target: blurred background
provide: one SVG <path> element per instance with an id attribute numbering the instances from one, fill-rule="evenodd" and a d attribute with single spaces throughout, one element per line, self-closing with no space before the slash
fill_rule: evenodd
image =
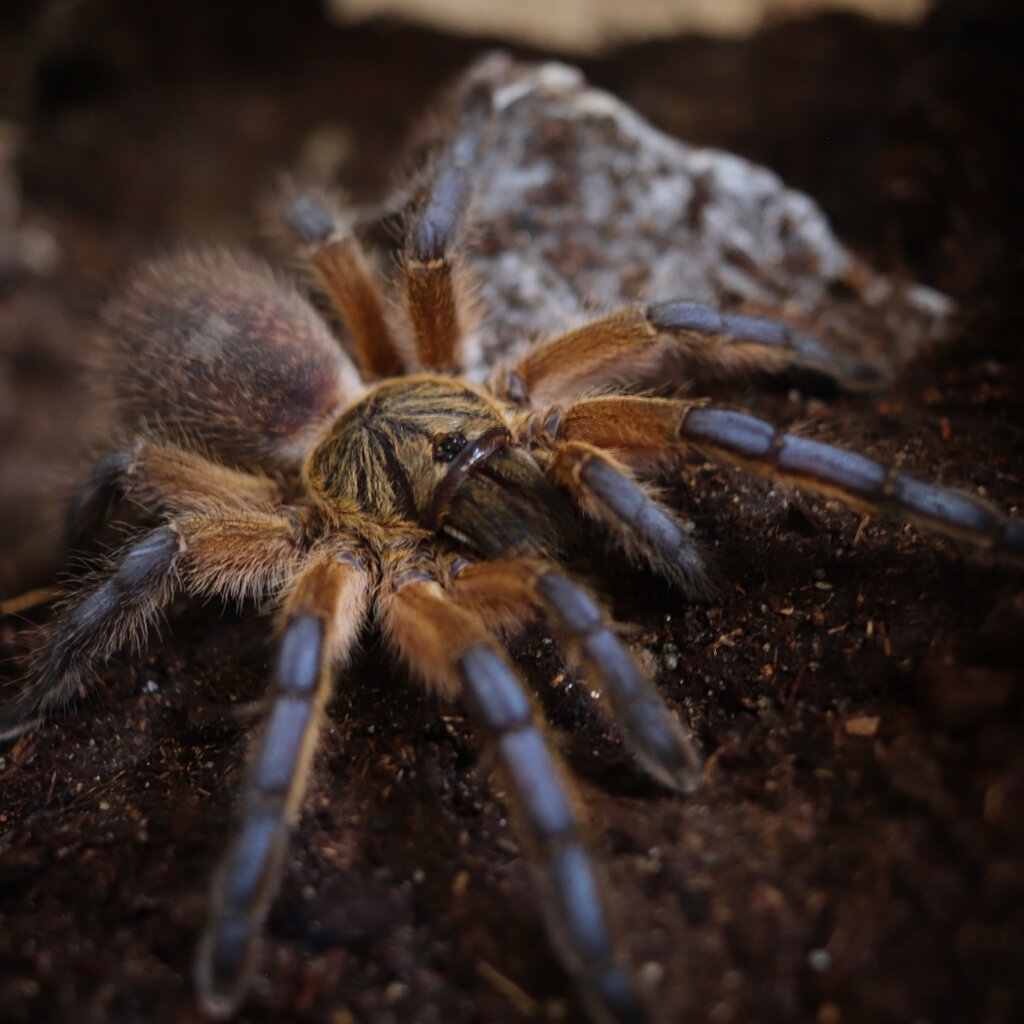
<path id="1" fill-rule="evenodd" d="M 490 36 L 555 51 L 588 54 L 646 40 L 692 34 L 729 37 L 749 36 L 770 22 L 794 20 L 824 11 L 844 11 L 882 20 L 910 24 L 921 21 L 929 9 L 929 0 L 638 0 L 626 7 L 614 0 L 579 0 L 555 5 L 538 0 L 526 0 L 515 5 L 454 0 L 428 3 L 417 0 L 327 0 L 327 10 L 342 23 L 354 23 L 382 17 L 398 18 L 470 36 Z"/>

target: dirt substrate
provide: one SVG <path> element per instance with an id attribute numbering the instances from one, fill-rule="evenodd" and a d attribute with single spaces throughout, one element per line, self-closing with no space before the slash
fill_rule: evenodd
<path id="1" fill-rule="evenodd" d="M 673 492 L 723 571 L 717 601 L 693 607 L 646 576 L 615 566 L 614 611 L 634 632 L 666 699 L 691 723 L 709 757 L 703 789 L 687 801 L 664 794 L 640 775 L 543 638 L 520 641 L 514 651 L 555 726 L 614 892 L 629 950 L 666 1021 L 1011 1022 L 1024 1015 L 1024 761 L 1019 664 L 1024 663 L 1023 575 L 899 524 L 878 523 L 698 460 Z M 54 505 L 94 421 L 75 373 L 97 303 L 132 259 L 181 238 L 250 244 L 255 204 L 278 168 L 335 159 L 358 200 L 382 196 L 404 139 L 431 93 L 487 46 L 388 26 L 351 32 L 327 28 L 314 5 L 251 4 L 243 22 L 197 4 L 83 4 L 73 17 L 6 14 L 0 69 L 20 125 L 15 168 L 24 192 L 0 272 L 1 588 L 10 595 L 52 579 L 58 568 Z M 822 202 L 841 238 L 878 268 L 946 290 L 961 306 L 951 340 L 922 354 L 884 395 L 820 400 L 782 390 L 746 399 L 752 408 L 787 425 L 814 419 L 818 435 L 864 446 L 915 473 L 976 489 L 1024 515 L 1024 353 L 1020 296 L 1024 226 L 1019 185 L 1024 77 L 1015 5 L 947 3 L 917 32 L 833 17 L 778 27 L 749 42 L 669 41 L 591 61 L 584 70 L 672 135 L 758 159 Z M 7 1021 L 196 1021 L 189 967 L 268 670 L 267 621 L 255 614 L 175 606 L 161 640 L 103 673 L 102 686 L 68 716 L 0 753 L 0 1019 Z M 333 704 L 310 800 L 269 923 L 263 970 L 240 1019 L 252 1021 L 582 1021 L 581 1011 L 546 942 L 528 870 L 462 710 L 440 708 L 393 669 L 371 636 Z M 5 680 L 15 679 L 21 620 L 0 625 Z"/>

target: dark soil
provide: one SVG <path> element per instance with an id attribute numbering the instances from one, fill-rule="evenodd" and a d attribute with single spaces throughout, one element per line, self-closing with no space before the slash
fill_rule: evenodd
<path id="1" fill-rule="evenodd" d="M 1020 666 L 1024 661 L 1023 575 L 902 525 L 866 521 L 829 503 L 792 496 L 708 463 L 679 494 L 728 581 L 715 605 L 689 606 L 637 573 L 614 581 L 616 616 L 635 625 L 666 697 L 693 726 L 709 756 L 703 789 L 688 801 L 666 795 L 638 774 L 541 639 L 521 642 L 515 652 L 560 731 L 639 972 L 669 1021 L 1012 1022 L 1024 1016 L 1024 754 Z M 404 140 L 436 89 L 487 46 L 393 26 L 345 32 L 325 26 L 315 5 L 250 3 L 243 20 L 216 5 L 110 3 L 6 6 L 0 52 L 6 118 L 19 121 L 23 220 L 57 238 L 62 259 L 53 267 L 4 264 L 0 272 L 0 587 L 6 596 L 53 579 L 59 566 L 57 502 L 94 421 L 75 373 L 100 299 L 134 258 L 181 238 L 250 244 L 255 204 L 277 171 L 309 156 L 309 141 L 325 123 L 351 150 L 343 177 L 358 200 L 385 194 Z M 837 17 L 775 27 L 748 43 L 677 39 L 591 60 L 584 70 L 670 133 L 760 160 L 821 201 L 842 238 L 876 266 L 949 292 L 962 310 L 951 342 L 922 356 L 884 396 L 837 399 L 818 411 L 832 437 L 864 442 L 918 474 L 981 490 L 1000 506 L 1024 515 L 1024 352 L 1021 311 L 1024 70 L 1020 16 L 1014 3 L 945 3 L 915 32 Z M 11 1021 L 197 1021 L 189 972 L 210 878 L 225 843 L 245 749 L 268 671 L 267 621 L 256 615 L 174 607 L 170 625 L 143 655 L 113 664 L 94 693 L 63 718 L 0 753 L 0 1020 Z M 339 687 L 309 800 L 268 929 L 263 970 L 241 1020 L 581 1022 L 581 1010 L 549 949 L 521 847 L 477 762 L 478 747 L 461 709 L 440 709 L 395 671 L 372 641 Z M 783 422 L 809 407 L 777 393 L 755 405 Z M 22 651 L 21 619 L 4 618 L 0 640 L 7 660 Z"/>

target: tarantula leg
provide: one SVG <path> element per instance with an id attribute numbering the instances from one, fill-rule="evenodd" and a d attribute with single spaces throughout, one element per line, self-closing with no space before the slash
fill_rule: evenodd
<path id="1" fill-rule="evenodd" d="M 211 893 L 209 918 L 196 955 L 196 982 L 204 1014 L 217 1020 L 230 1016 L 242 1001 L 258 963 L 262 929 L 281 876 L 289 835 L 307 788 L 309 769 L 325 707 L 332 688 L 333 671 L 347 658 L 359 634 L 367 611 L 370 577 L 362 562 L 351 552 L 324 551 L 298 577 L 285 602 L 281 616 L 281 640 L 273 675 L 273 704 L 247 773 L 240 825 L 216 876 Z"/>
<path id="2" fill-rule="evenodd" d="M 97 464 L 85 485 L 78 491 L 69 508 L 66 530 L 66 546 L 72 551 L 84 549 L 107 521 L 118 502 L 130 499 L 152 514 L 188 512 L 208 513 L 242 504 L 255 509 L 266 509 L 277 503 L 281 496 L 279 485 L 268 477 L 232 469 L 176 446 L 142 439 L 110 453 Z"/>
<path id="3" fill-rule="evenodd" d="M 778 321 L 723 313 L 699 303 L 675 301 L 618 311 L 556 337 L 533 348 L 510 365 L 499 368 L 493 383 L 496 394 L 523 405 L 541 406 L 565 397 L 578 397 L 601 387 L 650 378 L 660 367 L 666 355 L 673 352 L 697 364 L 705 364 L 732 375 L 754 372 L 781 373 L 793 370 L 813 371 L 847 388 L 879 385 L 883 379 L 877 369 L 867 364 L 842 360 L 809 335 Z"/>
<path id="4" fill-rule="evenodd" d="M 99 666 L 126 645 L 140 646 L 180 581 L 190 593 L 237 597 L 264 592 L 284 577 L 293 560 L 297 542 L 294 523 L 285 516 L 238 511 L 229 518 L 183 516 L 152 530 L 127 546 L 119 556 L 112 571 L 98 584 L 67 599 L 47 633 L 47 642 L 39 645 L 40 655 L 32 683 L 0 713 L 0 735 L 11 737 L 34 726 L 44 714 L 70 700 Z"/>
<path id="5" fill-rule="evenodd" d="M 87 548 L 92 540 L 109 520 L 114 507 L 125 498 L 129 485 L 127 481 L 131 469 L 134 446 L 111 452 L 97 463 L 85 484 L 79 488 L 68 506 L 65 524 L 65 546 L 68 551 L 81 551 Z"/>
<path id="6" fill-rule="evenodd" d="M 682 424 L 688 412 L 699 405 L 694 402 L 633 396 L 610 396 L 581 399 L 563 409 L 556 408 L 545 413 L 534 416 L 528 424 L 531 437 L 542 443 L 556 445 L 569 442 L 580 442 L 600 448 L 614 450 L 617 456 L 631 465 L 657 464 L 676 457 L 679 449 Z"/>
<path id="7" fill-rule="evenodd" d="M 982 500 L 935 484 L 920 481 L 853 451 L 783 432 L 767 421 L 732 410 L 705 407 L 689 409 L 680 431 L 680 437 L 729 461 L 739 463 L 757 472 L 775 476 L 802 487 L 834 496 L 859 509 L 900 515 L 932 531 L 977 545 L 1005 558 L 1024 565 L 1024 525 L 1001 514 Z"/>
<path id="8" fill-rule="evenodd" d="M 358 364 L 363 373 L 375 377 L 393 376 L 401 372 L 404 362 L 389 328 L 383 299 L 362 246 L 351 229 L 348 219 L 333 198 L 317 190 L 288 188 L 280 197 L 275 208 L 275 218 L 291 244 L 298 247 L 301 256 L 312 268 L 321 286 L 345 325 L 352 339 Z"/>
<path id="9" fill-rule="evenodd" d="M 550 438 L 557 442 L 576 438 L 638 456 L 688 443 L 727 461 L 804 489 L 834 497 L 855 508 L 871 513 L 903 516 L 928 530 L 976 545 L 1010 561 L 1024 565 L 1024 524 L 1003 514 L 981 499 L 906 475 L 859 453 L 781 431 L 769 422 L 741 412 L 694 403 L 643 398 L 619 397 L 587 399 L 558 414 L 548 415 L 546 422 Z"/>
<path id="10" fill-rule="evenodd" d="M 418 570 L 394 572 L 384 594 L 382 612 L 389 641 L 407 664 L 435 690 L 450 693 L 461 688 L 491 744 L 536 867 L 550 935 L 555 948 L 595 1020 L 612 1024 L 641 1024 L 650 1018 L 614 941 L 602 885 L 582 841 L 582 826 L 557 764 L 535 720 L 530 700 L 478 617 L 453 602 L 436 583 Z"/>
<path id="11" fill-rule="evenodd" d="M 442 156 L 425 200 L 410 225 L 405 242 L 402 263 L 406 305 L 414 333 L 420 365 L 429 370 L 458 370 L 464 363 L 463 345 L 468 328 L 467 318 L 472 306 L 466 270 L 459 261 L 454 244 L 460 229 L 471 190 L 472 179 L 483 145 L 492 106 L 490 90 L 479 83 L 468 94 L 457 133 Z"/>
<path id="12" fill-rule="evenodd" d="M 723 312 L 705 304 L 689 301 L 674 300 L 650 305 L 643 310 L 646 321 L 656 332 L 670 339 L 670 346 L 686 359 L 712 367 L 731 377 L 744 377 L 754 373 L 777 375 L 799 369 L 816 373 L 849 390 L 880 387 L 886 380 L 878 366 L 842 357 L 829 349 L 813 336 L 779 320 Z"/>
<path id="13" fill-rule="evenodd" d="M 521 558 L 473 564 L 456 572 L 451 583 L 456 600 L 487 618 L 493 614 L 498 621 L 525 620 L 538 604 L 547 612 L 555 629 L 567 638 L 572 653 L 590 669 L 588 679 L 600 687 L 609 702 L 611 716 L 650 775 L 667 788 L 688 794 L 696 790 L 700 782 L 701 758 L 691 737 L 621 643 L 593 597 L 583 588 L 547 564 Z"/>
<path id="14" fill-rule="evenodd" d="M 85 677 L 128 641 L 139 642 L 173 592 L 184 545 L 180 533 L 169 525 L 152 531 L 127 547 L 119 558 L 116 569 L 99 585 L 73 597 L 63 605 L 54 624 L 49 630 L 50 641 L 41 647 L 41 660 L 30 686 L 0 712 L 0 737 L 7 738 L 34 727 L 49 710 L 64 704 L 76 695 Z"/>
<path id="15" fill-rule="evenodd" d="M 568 442 L 557 447 L 552 460 L 552 470 L 556 479 L 566 487 L 586 514 L 610 527 L 613 537 L 633 560 L 646 562 L 658 574 L 671 580 L 691 597 L 705 597 L 709 590 L 708 573 L 704 558 L 675 515 L 648 493 L 632 476 L 629 470 L 610 455 L 584 443 Z"/>

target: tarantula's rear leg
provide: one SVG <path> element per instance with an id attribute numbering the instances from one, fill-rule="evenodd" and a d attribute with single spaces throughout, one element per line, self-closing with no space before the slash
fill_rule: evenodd
<path id="1" fill-rule="evenodd" d="M 349 331 L 359 367 L 367 376 L 379 378 L 398 375 L 405 364 L 388 324 L 384 301 L 363 248 L 351 228 L 349 219 L 334 198 L 318 190 L 289 188 L 283 191 L 273 207 L 274 228 L 284 233 L 291 247 L 297 248 L 301 259 L 311 266 L 320 284 Z"/>
<path id="2" fill-rule="evenodd" d="M 649 379 L 668 353 L 675 352 L 694 364 L 705 364 L 734 377 L 758 372 L 776 374 L 797 370 L 809 371 L 825 377 L 846 388 L 878 386 L 882 379 L 878 369 L 867 364 L 845 360 L 808 335 L 776 320 L 721 313 L 712 307 L 692 302 L 674 301 L 624 309 L 586 324 L 532 348 L 510 365 L 500 368 L 494 378 L 494 392 L 514 402 L 535 407 L 581 395 L 608 385 Z"/>
<path id="3" fill-rule="evenodd" d="M 615 449 L 626 459 L 640 459 L 684 445 L 693 445 L 731 463 L 799 487 L 834 497 L 865 512 L 901 515 L 927 529 L 987 549 L 1002 558 L 1024 565 L 1024 523 L 1007 517 L 979 498 L 910 477 L 859 453 L 781 431 L 771 423 L 745 413 L 691 402 L 627 397 L 585 399 L 560 414 L 549 415 L 545 421 L 554 443 L 577 440 Z"/>
<path id="4" fill-rule="evenodd" d="M 459 370 L 465 365 L 463 348 L 472 309 L 472 300 L 467 271 L 459 259 L 455 246 L 470 194 L 473 174 L 483 146 L 492 107 L 490 89 L 480 83 L 470 89 L 460 118 L 458 131 L 441 157 L 424 201 L 411 220 L 404 246 L 402 268 L 406 307 L 413 329 L 420 366 L 429 370 Z"/>
<path id="5" fill-rule="evenodd" d="M 288 516 L 237 510 L 230 516 L 181 516 L 143 535 L 123 549 L 112 572 L 90 588 L 71 596 L 61 607 L 40 649 L 35 675 L 28 688 L 0 712 L 0 735 L 12 736 L 35 726 L 42 716 L 70 700 L 105 661 L 128 644 L 139 648 L 180 582 L 189 593 L 238 598 L 271 590 L 290 573 L 298 546 L 295 523 Z"/>
<path id="6" fill-rule="evenodd" d="M 214 881 L 208 922 L 198 950 L 196 965 L 197 986 L 205 1014 L 218 1019 L 231 1015 L 242 1000 L 257 964 L 262 928 L 280 878 L 290 829 L 299 812 L 324 708 L 331 692 L 333 672 L 346 660 L 360 632 L 368 604 L 370 576 L 358 555 L 344 546 L 327 546 L 314 554 L 293 585 L 281 613 L 281 640 L 273 677 L 273 705 L 247 774 L 240 826 Z"/>
<path id="7" fill-rule="evenodd" d="M 600 687 L 609 702 L 612 720 L 619 726 L 646 770 L 664 786 L 685 793 L 693 792 L 700 783 L 701 759 L 694 742 L 620 641 L 594 599 L 587 591 L 549 564 L 525 559 L 507 559 L 470 565 L 453 574 L 452 594 L 461 604 L 504 626 L 527 620 L 538 606 L 546 611 L 555 628 L 567 639 L 573 654 L 589 668 L 589 680 Z"/>
<path id="8" fill-rule="evenodd" d="M 447 597 L 437 582 L 411 566 L 395 565 L 385 583 L 380 604 L 384 630 L 397 654 L 434 689 L 450 695 L 462 689 L 493 747 L 496 759 L 534 857 L 551 939 L 566 969 L 571 973 L 594 1020 L 618 1024 L 640 1024 L 650 1018 L 614 941 L 602 888 L 582 841 L 582 825 L 562 779 L 562 774 L 535 721 L 530 700 L 479 618 Z"/>
<path id="9" fill-rule="evenodd" d="M 66 531 L 67 549 L 74 551 L 83 549 L 108 521 L 112 510 L 123 500 L 130 500 L 152 515 L 188 512 L 210 513 L 239 505 L 256 510 L 268 510 L 279 503 L 282 497 L 280 484 L 268 477 L 229 468 L 178 446 L 145 439 L 141 439 L 109 454 L 97 464 L 85 485 L 80 489 L 69 507 Z"/>

